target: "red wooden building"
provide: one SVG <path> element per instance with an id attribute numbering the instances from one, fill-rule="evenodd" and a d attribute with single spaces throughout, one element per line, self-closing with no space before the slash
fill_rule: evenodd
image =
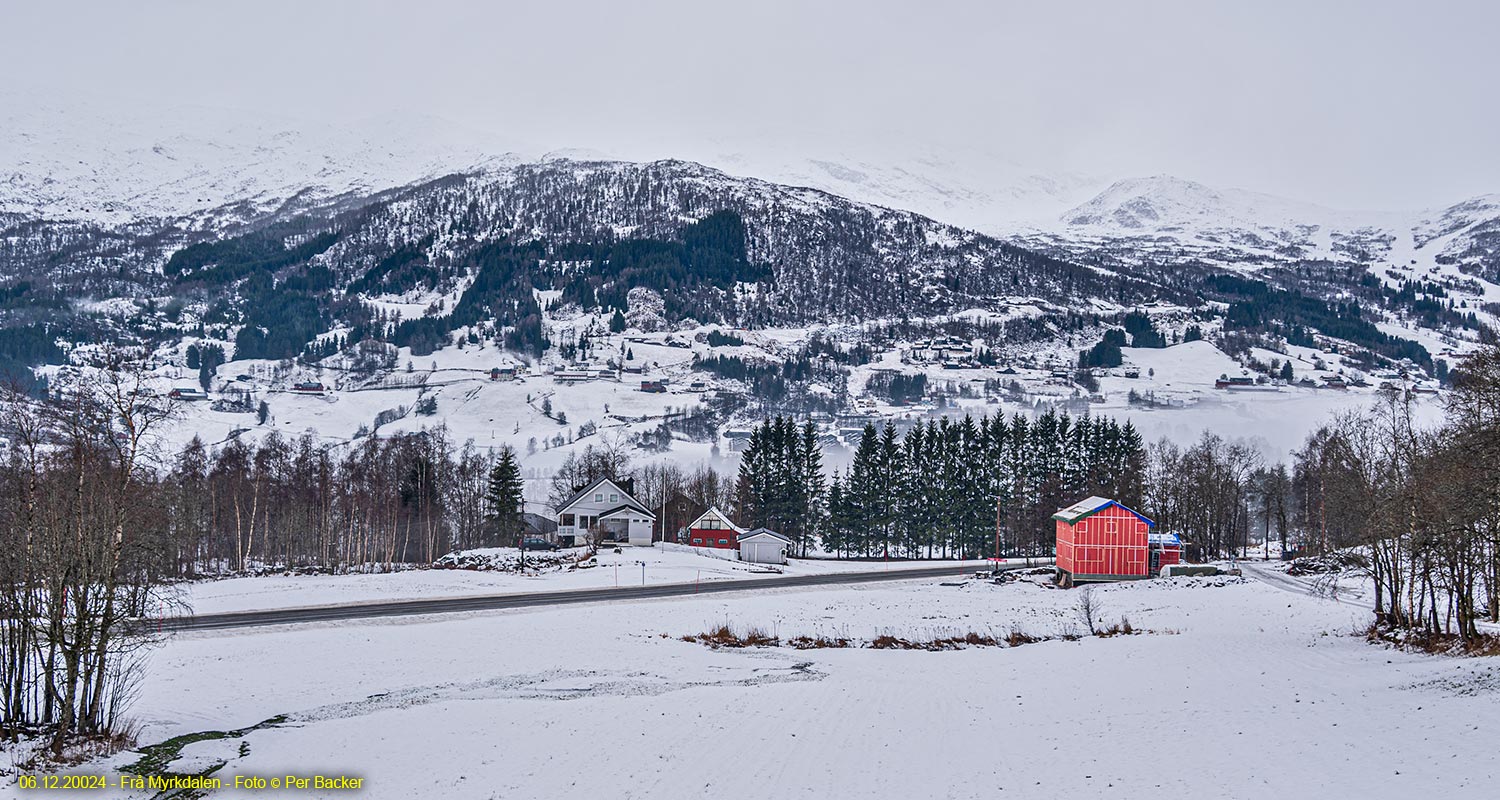
<path id="1" fill-rule="evenodd" d="M 727 516 L 716 507 L 711 507 L 696 519 L 687 525 L 688 543 L 692 546 L 709 547 L 727 549 L 735 549 L 739 547 L 738 536 L 746 531 L 735 524 Z"/>
<path id="2" fill-rule="evenodd" d="M 1090 497 L 1052 515 L 1056 525 L 1056 564 L 1060 583 L 1066 586 L 1077 582 L 1130 580 L 1150 577 L 1160 568 L 1152 554 L 1151 531 L 1155 522 L 1109 498 Z"/>

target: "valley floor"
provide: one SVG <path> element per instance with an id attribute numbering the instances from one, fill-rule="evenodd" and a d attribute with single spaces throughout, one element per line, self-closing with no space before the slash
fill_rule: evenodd
<path id="1" fill-rule="evenodd" d="M 1368 620 L 1363 610 L 1248 579 L 1176 579 L 1093 588 L 1105 624 L 1127 618 L 1141 635 L 935 652 L 862 649 L 711 649 L 679 638 L 726 624 L 776 635 L 930 638 L 963 633 L 1055 635 L 1079 631 L 1078 592 L 1027 583 L 917 581 L 387 620 L 356 624 L 175 634 L 153 653 L 137 707 L 143 745 L 194 732 L 242 729 L 281 714 L 285 719 L 261 729 L 187 746 L 170 768 L 183 773 L 227 762 L 215 775 L 347 774 L 363 777 L 366 798 L 902 798 L 919 797 L 1322 798 L 1493 797 L 1500 773 L 1491 751 L 1500 716 L 1500 664 L 1412 655 L 1371 646 L 1351 634 Z M 139 758 L 127 753 L 85 769 L 108 772 Z"/>

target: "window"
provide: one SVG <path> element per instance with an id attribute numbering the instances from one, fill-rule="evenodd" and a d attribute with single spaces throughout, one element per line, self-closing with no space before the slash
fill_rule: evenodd
<path id="1" fill-rule="evenodd" d="M 574 525 L 574 514 L 562 514 L 560 520 L 560 525 L 563 526 L 570 527 Z"/>
<path id="2" fill-rule="evenodd" d="M 692 538 L 691 543 L 694 545 L 702 545 L 702 538 Z"/>
<path id="3" fill-rule="evenodd" d="M 596 493 L 594 497 L 595 502 L 603 502 L 603 493 Z"/>
<path id="4" fill-rule="evenodd" d="M 727 545 L 729 540 L 721 538 L 719 539 L 718 540 L 718 544 L 721 545 Z"/>
<path id="5" fill-rule="evenodd" d="M 620 496 L 616 493 L 610 493 L 610 502 L 618 502 Z"/>

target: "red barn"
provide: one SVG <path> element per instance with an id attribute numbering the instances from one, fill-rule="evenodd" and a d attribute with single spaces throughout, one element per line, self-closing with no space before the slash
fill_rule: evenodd
<path id="1" fill-rule="evenodd" d="M 1056 563 L 1060 582 L 1065 586 L 1084 581 L 1108 581 L 1142 579 L 1153 575 L 1150 534 L 1155 522 L 1111 499 L 1098 497 L 1090 497 L 1052 515 L 1056 525 Z"/>

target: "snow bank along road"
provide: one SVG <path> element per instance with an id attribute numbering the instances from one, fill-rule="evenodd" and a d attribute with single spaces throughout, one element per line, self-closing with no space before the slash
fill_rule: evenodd
<path id="1" fill-rule="evenodd" d="M 172 630 L 202 630 L 349 620 L 368 618 L 465 612 L 486 610 L 695 595 L 749 590 L 935 578 L 977 572 L 973 564 L 936 567 L 793 576 L 612 588 L 537 592 L 374 602 L 222 613 L 150 620 L 146 624 Z M 1001 571 L 1028 569 L 1031 565 L 1021 563 L 999 565 Z"/>

